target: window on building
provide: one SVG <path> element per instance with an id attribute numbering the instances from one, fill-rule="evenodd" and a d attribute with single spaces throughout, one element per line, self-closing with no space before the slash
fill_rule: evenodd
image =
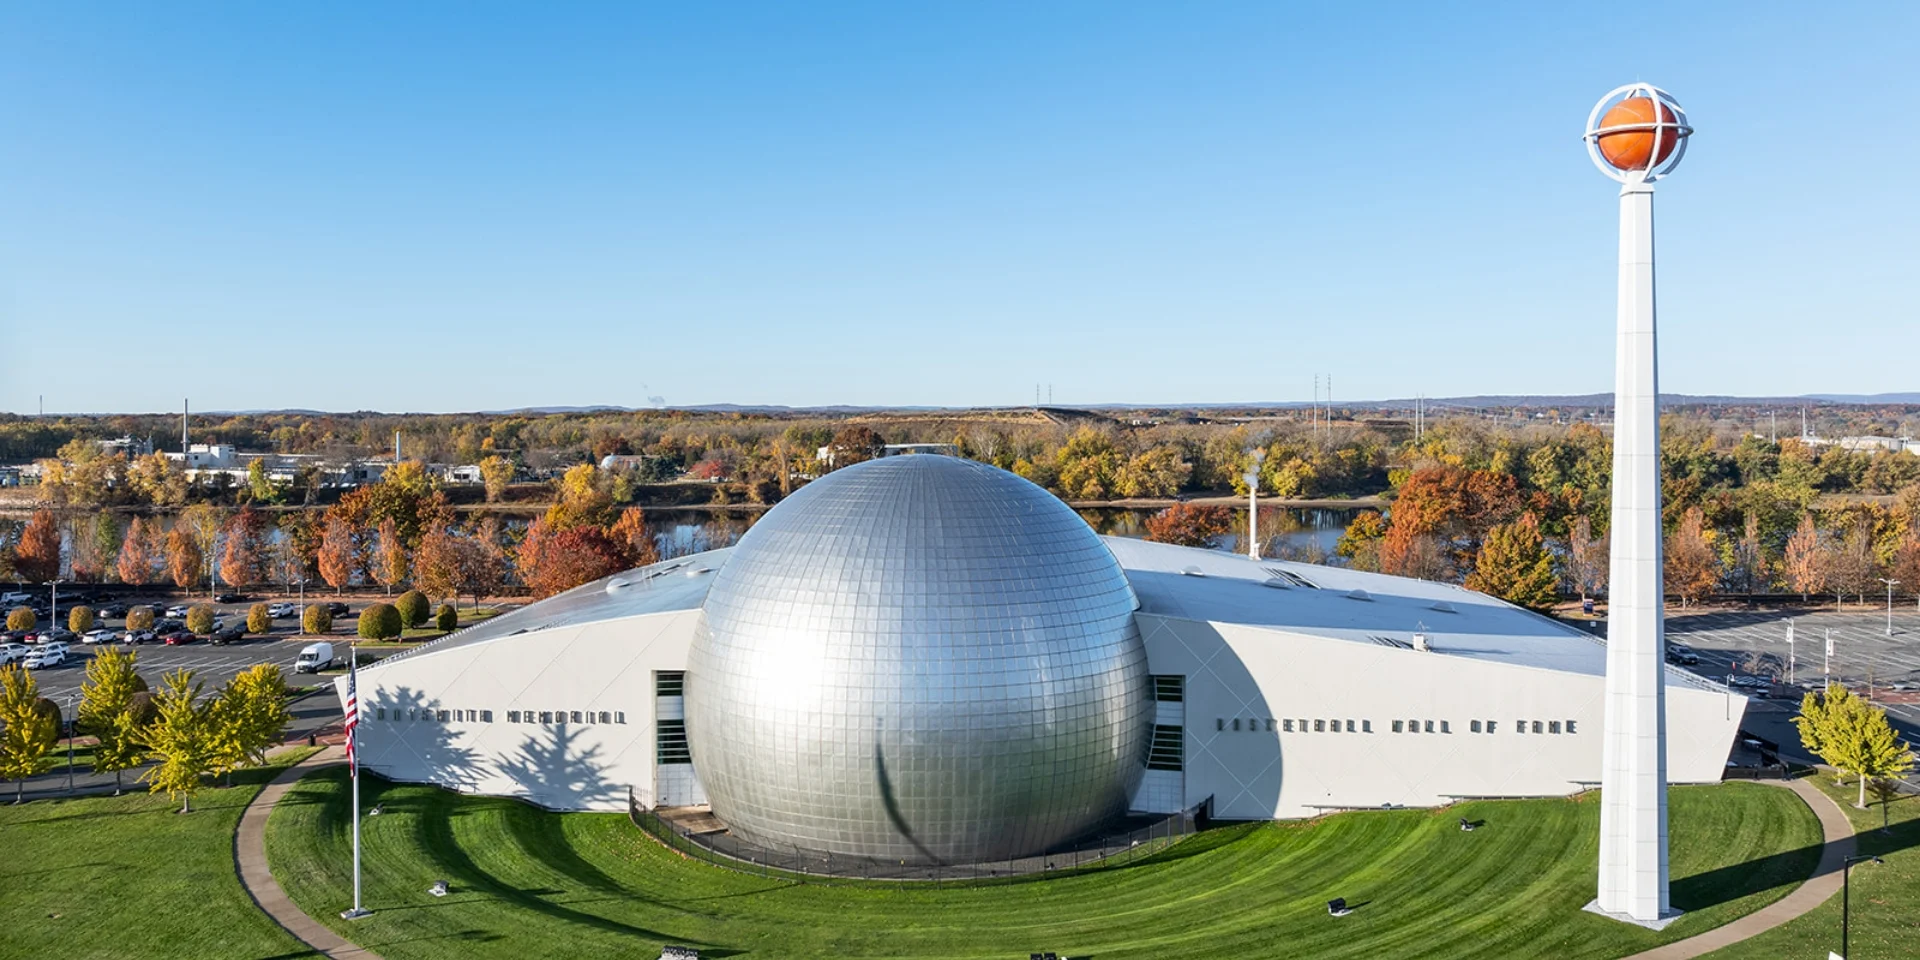
<path id="1" fill-rule="evenodd" d="M 684 720 L 664 720 L 658 722 L 656 735 L 657 741 L 657 763 L 664 765 L 675 764 L 687 764 L 691 762 Z"/>
<path id="2" fill-rule="evenodd" d="M 1478 720 L 1472 720 L 1470 723 L 1470 732 L 1474 733 L 1478 733 L 1482 732 L 1481 727 L 1481 722 Z"/>
<path id="3" fill-rule="evenodd" d="M 1393 720 L 1392 731 L 1396 733 L 1400 733 L 1404 732 L 1404 721 L 1400 720 Z"/>
<path id="4" fill-rule="evenodd" d="M 679 697 L 684 695 L 684 672 L 670 671 L 656 672 L 656 697 Z"/>
<path id="5" fill-rule="evenodd" d="M 1183 769 L 1183 727 L 1168 725 L 1154 725 L 1147 764 L 1148 770 L 1179 771 Z"/>
<path id="6" fill-rule="evenodd" d="M 1153 675 L 1152 679 L 1154 688 L 1154 697 L 1157 702 L 1183 702 L 1184 696 L 1184 675 Z"/>
<path id="7" fill-rule="evenodd" d="M 1561 725 L 1559 721 L 1548 721 L 1548 732 L 1551 734 L 1559 734 Z"/>

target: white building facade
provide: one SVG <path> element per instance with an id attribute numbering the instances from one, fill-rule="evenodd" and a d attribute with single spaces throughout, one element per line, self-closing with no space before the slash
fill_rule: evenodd
<path id="1" fill-rule="evenodd" d="M 1606 645 L 1597 637 L 1456 586 L 1116 538 L 1106 539 L 1139 599 L 1135 616 L 1146 648 L 1156 696 L 1153 747 L 1131 803 L 1138 812 L 1167 813 L 1210 802 L 1214 817 L 1242 820 L 1309 817 L 1341 809 L 1442 805 L 1465 798 L 1559 796 L 1595 787 L 1601 778 Z M 708 587 L 731 549 L 680 558 L 583 586 L 359 671 L 363 764 L 383 776 L 480 794 L 517 797 L 556 810 L 620 810 L 632 796 L 648 806 L 697 806 L 707 801 L 687 741 L 682 693 L 700 678 L 686 675 L 687 659 Z M 1668 778 L 1680 783 L 1719 781 L 1747 702 L 1718 684 L 1668 668 Z"/>

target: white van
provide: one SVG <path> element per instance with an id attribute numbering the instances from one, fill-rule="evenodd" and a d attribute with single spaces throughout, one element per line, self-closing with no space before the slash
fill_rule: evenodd
<path id="1" fill-rule="evenodd" d="M 0 605 L 10 606 L 14 605 L 28 603 L 34 598 L 27 593 L 21 592 L 9 592 L 0 596 Z"/>
<path id="2" fill-rule="evenodd" d="M 317 642 L 308 645 L 299 653 L 295 666 L 296 673 L 316 673 L 332 667 L 335 663 L 333 645 L 328 642 Z"/>
<path id="3" fill-rule="evenodd" d="M 63 664 L 68 658 L 68 646 L 65 642 L 53 641 L 36 645 L 27 656 L 24 666 L 29 669 L 36 669 Z"/>

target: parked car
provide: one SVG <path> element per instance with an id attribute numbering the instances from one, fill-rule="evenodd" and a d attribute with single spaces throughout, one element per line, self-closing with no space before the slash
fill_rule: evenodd
<path id="1" fill-rule="evenodd" d="M 24 592 L 15 591 L 0 595 L 0 605 L 13 606 L 28 603 L 34 600 L 34 595 Z"/>
<path id="2" fill-rule="evenodd" d="M 69 649 L 65 643 L 51 642 L 39 645 L 31 650 L 25 660 L 25 668 L 30 669 L 37 669 L 64 664 L 67 660 Z"/>
<path id="3" fill-rule="evenodd" d="M 82 643 L 90 644 L 111 643 L 116 639 L 116 631 L 104 628 L 98 628 L 86 632 L 81 638 Z"/>
<path id="4" fill-rule="evenodd" d="M 277 619 L 296 616 L 298 611 L 296 605 L 290 602 L 277 602 L 269 605 L 267 612 L 270 617 Z"/>
<path id="5" fill-rule="evenodd" d="M 164 616 L 168 618 L 184 618 L 188 613 L 190 606 L 186 604 L 177 604 L 167 608 L 164 612 Z"/>
<path id="6" fill-rule="evenodd" d="M 112 618 L 122 618 L 128 613 L 129 605 L 123 602 L 114 602 L 100 605 L 96 610 L 97 616 Z"/>
<path id="7" fill-rule="evenodd" d="M 150 630 L 142 630 L 138 631 L 128 631 L 121 635 L 122 642 L 128 644 L 139 644 L 152 642 L 158 639 L 155 633 Z"/>
<path id="8" fill-rule="evenodd" d="M 80 640 L 80 636 L 64 628 L 55 627 L 41 632 L 38 638 L 38 642 L 57 642 L 70 644 Z"/>
<path id="9" fill-rule="evenodd" d="M 338 617 L 347 615 L 349 612 L 349 607 L 347 603 L 335 601 L 328 604 L 327 608 L 332 616 Z"/>
<path id="10" fill-rule="evenodd" d="M 215 630 L 208 638 L 208 642 L 213 645 L 223 645 L 242 642 L 246 639 L 246 631 L 244 623 L 236 623 Z"/>
<path id="11" fill-rule="evenodd" d="M 0 665 L 10 664 L 24 660 L 32 650 L 27 644 L 15 642 L 0 643 Z"/>
<path id="12" fill-rule="evenodd" d="M 165 621 L 156 625 L 153 632 L 157 638 L 164 640 L 171 636 L 188 633 L 184 625 L 178 621 Z"/>
<path id="13" fill-rule="evenodd" d="M 223 593 L 217 595 L 213 598 L 215 603 L 226 604 L 230 604 L 246 602 L 252 598 L 249 595 L 241 593 Z"/>
<path id="14" fill-rule="evenodd" d="M 1692 651 L 1683 647 L 1676 647 L 1670 646 L 1667 652 L 1666 658 L 1669 663 L 1688 666 L 1700 664 L 1700 657 Z"/>
<path id="15" fill-rule="evenodd" d="M 180 632 L 166 634 L 162 638 L 165 645 L 183 645 L 191 643 L 198 639 L 195 635 L 182 629 Z"/>

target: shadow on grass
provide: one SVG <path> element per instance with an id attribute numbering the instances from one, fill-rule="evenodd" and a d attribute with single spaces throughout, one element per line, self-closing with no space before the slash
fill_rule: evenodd
<path id="1" fill-rule="evenodd" d="M 1784 885 L 1794 885 L 1813 877 L 1824 849 L 1847 841 L 1832 844 L 1810 845 L 1672 880 L 1670 893 L 1672 905 L 1681 911 L 1693 911 L 1712 907 Z M 1863 830 L 1851 837 L 1862 852 L 1885 854 L 1920 845 L 1920 821 L 1905 821 L 1884 834 L 1874 830 Z"/>
<path id="2" fill-rule="evenodd" d="M 534 895 L 528 891 L 497 881 L 477 865 L 463 850 L 452 829 L 452 818 L 441 804 L 433 804 L 442 809 L 424 810 L 414 818 L 414 827 L 420 847 L 431 853 L 438 868 L 445 871 L 451 884 L 501 900 L 523 909 L 555 918 L 564 922 L 583 925 L 616 935 L 635 936 L 661 942 L 683 942 L 684 938 L 672 937 L 662 932 L 635 926 L 563 906 Z M 606 900 L 627 900 L 632 898 L 610 898 Z"/>
<path id="3" fill-rule="evenodd" d="M 559 817 L 530 807 L 517 805 L 506 810 L 503 818 L 506 831 L 523 853 L 558 875 L 580 882 L 597 891 L 611 893 L 626 892 L 619 883 L 579 855 L 566 835 Z"/>

